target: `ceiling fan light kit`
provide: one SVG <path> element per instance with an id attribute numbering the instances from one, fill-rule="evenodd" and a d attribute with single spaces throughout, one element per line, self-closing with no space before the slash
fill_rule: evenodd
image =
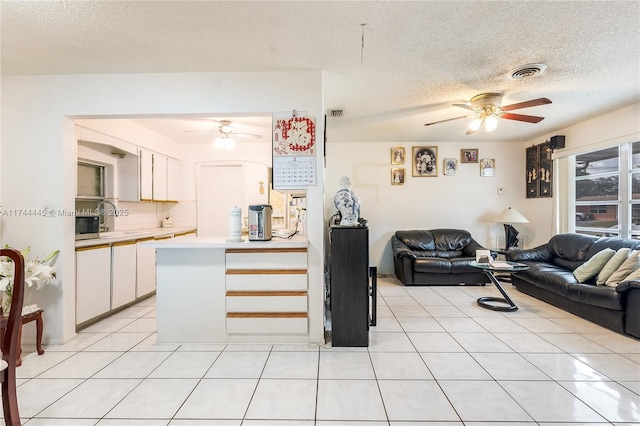
<path id="1" fill-rule="evenodd" d="M 224 134 L 220 137 L 215 139 L 214 143 L 214 147 L 222 149 L 231 150 L 235 145 L 235 144 L 234 140 L 229 137 L 228 134 Z"/>
<path id="2" fill-rule="evenodd" d="M 233 127 L 230 126 L 231 122 L 227 120 L 223 120 L 221 121 L 220 122 L 219 131 L 227 135 L 233 132 Z"/>
<path id="3" fill-rule="evenodd" d="M 508 105 L 503 107 L 501 106 L 503 93 L 497 92 L 481 93 L 473 97 L 465 104 L 454 104 L 452 105 L 471 110 L 474 113 L 470 116 L 462 116 L 424 124 L 427 126 L 455 120 L 463 118 L 474 117 L 468 128 L 467 135 L 475 133 L 484 125 L 485 132 L 493 132 L 497 127 L 499 118 L 532 123 L 537 123 L 543 120 L 544 117 L 510 113 L 505 112 L 520 109 L 552 103 L 548 98 L 539 98 Z"/>

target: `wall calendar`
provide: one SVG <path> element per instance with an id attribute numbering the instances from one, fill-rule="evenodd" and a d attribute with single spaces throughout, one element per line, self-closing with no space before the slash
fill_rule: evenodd
<path id="1" fill-rule="evenodd" d="M 273 189 L 295 189 L 317 184 L 316 179 L 316 167 L 315 156 L 273 156 Z"/>
<path id="2" fill-rule="evenodd" d="M 273 189 L 298 189 L 317 184 L 317 176 L 315 156 L 316 152 L 315 144 L 316 140 L 315 121 L 313 117 L 301 116 L 294 110 L 290 117 L 275 119 L 273 131 Z"/>

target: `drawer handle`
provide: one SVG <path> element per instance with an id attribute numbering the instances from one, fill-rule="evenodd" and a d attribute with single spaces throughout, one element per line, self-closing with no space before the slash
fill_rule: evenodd
<path id="1" fill-rule="evenodd" d="M 226 272 L 227 275 L 272 275 L 283 274 L 281 275 L 290 274 L 307 274 L 307 269 L 227 269 Z"/>
<path id="2" fill-rule="evenodd" d="M 306 253 L 308 249 L 303 247 L 301 248 L 258 248 L 236 249 L 230 248 L 225 251 L 227 253 L 241 253 L 239 254 L 246 253 Z"/>
<path id="3" fill-rule="evenodd" d="M 302 291 L 227 291 L 225 295 L 229 297 L 256 296 L 307 296 L 307 291 L 300 290 Z"/>
<path id="4" fill-rule="evenodd" d="M 307 318 L 308 316 L 306 312 L 229 312 L 227 314 L 227 318 Z"/>

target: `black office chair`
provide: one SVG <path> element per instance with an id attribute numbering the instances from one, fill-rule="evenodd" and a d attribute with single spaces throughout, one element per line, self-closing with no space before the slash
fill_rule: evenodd
<path id="1" fill-rule="evenodd" d="M 16 384 L 16 370 L 17 354 L 20 343 L 18 340 L 20 333 L 22 311 L 24 295 L 24 258 L 18 250 L 12 249 L 0 249 L 0 256 L 7 256 L 14 262 L 15 267 L 11 306 L 6 323 L 6 327 L 3 338 L 1 342 L 2 359 L 0 362 L 0 380 L 2 383 L 2 400 L 5 424 L 8 426 L 21 425 L 17 399 Z M 2 315 L 1 308 L 0 309 L 0 315 Z"/>

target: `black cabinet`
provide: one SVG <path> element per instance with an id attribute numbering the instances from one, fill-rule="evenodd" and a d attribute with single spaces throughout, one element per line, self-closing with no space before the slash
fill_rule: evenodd
<path id="1" fill-rule="evenodd" d="M 375 271 L 375 268 L 369 268 L 369 255 L 368 228 L 362 227 L 330 226 L 330 255 L 329 259 L 330 301 L 332 335 L 331 339 L 333 347 L 352 346 L 368 346 L 368 332 L 370 321 L 370 294 L 375 295 L 375 289 L 370 289 L 369 275 L 371 270 Z"/>

